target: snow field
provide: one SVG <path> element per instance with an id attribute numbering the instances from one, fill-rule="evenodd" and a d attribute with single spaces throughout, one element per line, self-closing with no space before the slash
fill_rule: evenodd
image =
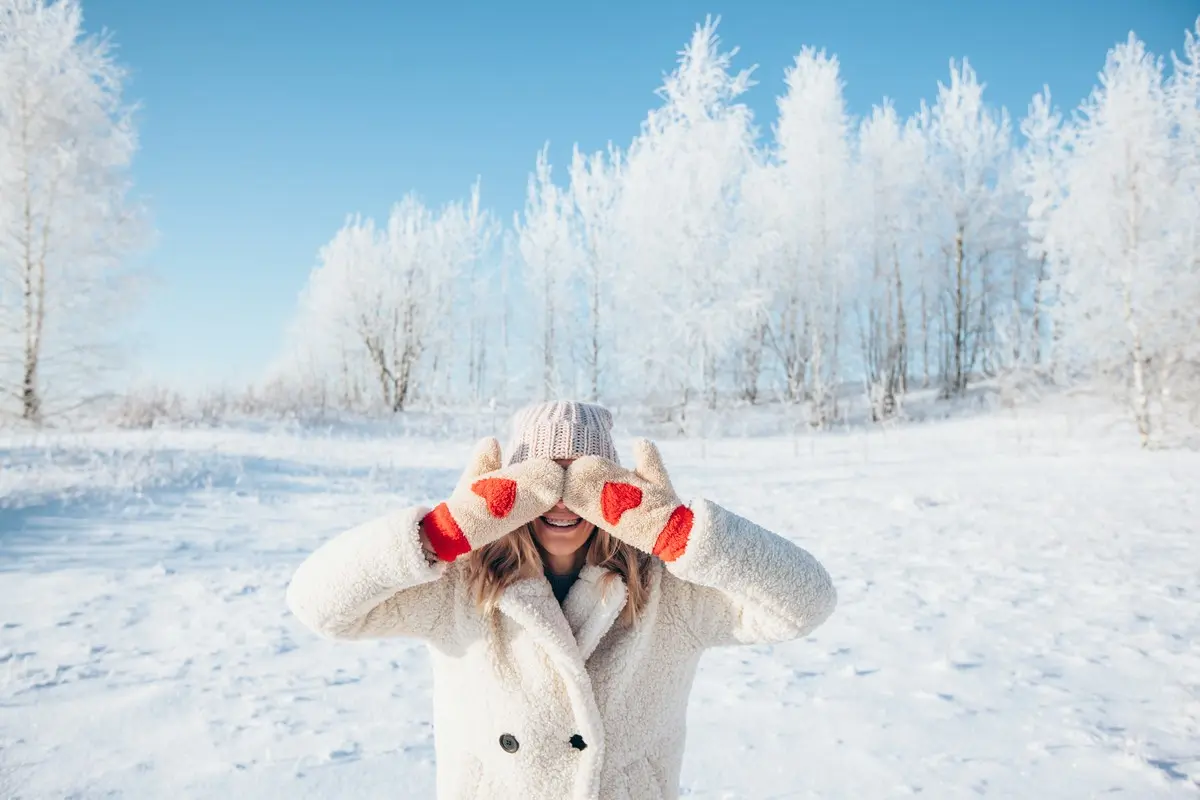
<path id="1" fill-rule="evenodd" d="M 897 429 L 806 437 L 660 442 L 677 488 L 685 495 L 703 494 L 796 540 L 828 565 L 840 592 L 835 617 L 804 641 L 771 647 L 730 648 L 705 655 L 693 692 L 681 792 L 688 798 L 1093 797 L 1182 798 L 1200 794 L 1200 453 L 1137 451 L 1132 437 L 1054 415 L 998 415 Z M 292 569 L 313 547 L 346 527 L 403 504 L 434 500 L 449 491 L 471 446 L 470 438 L 364 437 L 236 430 L 99 433 L 60 439 L 51 469 L 38 449 L 0 440 L 0 797 L 433 797 L 433 758 L 428 664 L 422 645 L 404 640 L 352 644 L 324 642 L 297 625 L 282 601 Z"/>

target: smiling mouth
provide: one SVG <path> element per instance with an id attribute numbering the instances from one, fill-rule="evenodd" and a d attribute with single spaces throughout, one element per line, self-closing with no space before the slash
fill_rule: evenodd
<path id="1" fill-rule="evenodd" d="M 549 527 L 563 529 L 567 529 L 575 527 L 582 522 L 582 518 L 578 517 L 567 519 L 558 519 L 541 516 L 541 521 Z"/>

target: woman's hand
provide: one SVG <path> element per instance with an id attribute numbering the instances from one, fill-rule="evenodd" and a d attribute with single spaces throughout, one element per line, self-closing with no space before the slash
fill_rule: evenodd
<path id="1" fill-rule="evenodd" d="M 421 521 L 421 535 L 439 560 L 452 561 L 464 554 L 498 539 L 550 510 L 563 496 L 565 470 L 550 459 L 529 459 L 502 469 L 500 444 L 496 439 L 489 437 L 478 442 L 471 461 L 450 498 L 429 512 Z"/>
<path id="2" fill-rule="evenodd" d="M 630 545 L 671 562 L 684 553 L 693 523 L 693 513 L 680 500 L 672 486 L 657 448 L 651 441 L 643 439 L 635 442 L 635 470 L 629 471 L 610 461 L 594 456 L 585 456 L 574 461 L 567 469 L 563 502 L 572 511 Z"/>

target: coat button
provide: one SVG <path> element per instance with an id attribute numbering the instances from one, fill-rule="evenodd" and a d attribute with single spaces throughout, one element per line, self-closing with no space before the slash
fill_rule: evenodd
<path id="1" fill-rule="evenodd" d="M 574 734 L 569 741 L 572 747 L 578 750 L 583 750 L 588 746 L 580 734 Z"/>
<path id="2" fill-rule="evenodd" d="M 519 742 L 513 735 L 507 733 L 500 735 L 499 742 L 503 750 L 511 754 L 516 752 L 519 748 Z"/>

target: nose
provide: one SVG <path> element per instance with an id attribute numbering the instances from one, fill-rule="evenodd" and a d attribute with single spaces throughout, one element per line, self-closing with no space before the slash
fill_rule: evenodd
<path id="1" fill-rule="evenodd" d="M 552 510 L 557 511 L 564 511 L 568 510 L 561 498 L 555 505 Z"/>

